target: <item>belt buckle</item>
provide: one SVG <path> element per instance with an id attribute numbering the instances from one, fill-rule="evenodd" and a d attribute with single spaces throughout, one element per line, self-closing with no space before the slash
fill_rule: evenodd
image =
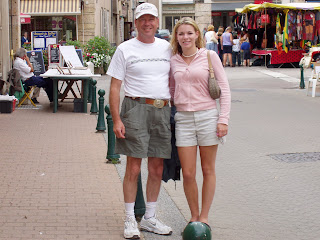
<path id="1" fill-rule="evenodd" d="M 164 106 L 164 100 L 159 99 L 155 99 L 153 105 L 154 106 L 157 108 L 163 108 Z"/>

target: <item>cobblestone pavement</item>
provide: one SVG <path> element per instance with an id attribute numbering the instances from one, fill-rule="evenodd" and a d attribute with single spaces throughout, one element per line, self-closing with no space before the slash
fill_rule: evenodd
<path id="1" fill-rule="evenodd" d="M 107 150 L 103 135 L 94 132 L 97 122 L 96 117 L 89 114 L 73 113 L 73 103 L 65 103 L 54 115 L 46 97 L 42 96 L 38 99 L 43 106 L 38 109 L 17 109 L 11 114 L 0 114 L 1 153 L 0 160 L 0 240 L 10 240 L 55 239 L 59 240 L 80 239 L 122 239 L 124 213 L 121 181 L 114 165 L 105 164 Z M 42 90 L 41 95 L 46 94 Z"/>
<path id="2" fill-rule="evenodd" d="M 240 68 L 226 68 L 232 92 L 232 107 L 230 125 L 230 130 L 227 142 L 224 146 L 219 147 L 217 166 L 217 185 L 216 194 L 210 214 L 210 223 L 213 229 L 213 239 L 220 240 L 242 240 L 271 239 L 275 240 L 292 239 L 319 239 L 320 230 L 317 226 L 320 219 L 320 193 L 318 185 L 320 178 L 319 162 L 320 145 L 318 141 L 320 134 L 320 111 L 316 111 L 320 106 L 319 98 L 312 98 L 306 95 L 306 89 L 299 89 L 300 79 L 300 69 L 269 69 L 262 67 Z M 190 218 L 189 210 L 183 191 L 182 181 L 168 181 L 163 187 L 186 219 Z M 200 168 L 197 170 L 197 181 L 201 184 L 202 180 Z M 305 80 L 310 76 L 310 70 L 305 70 Z M 155 239 L 151 234 L 147 239 Z M 156 239 L 167 239 L 164 236 Z M 182 239 L 177 237 L 173 239 Z"/>
<path id="3" fill-rule="evenodd" d="M 271 239 L 276 240 L 291 239 L 300 240 L 305 239 L 312 240 L 319 239 L 320 229 L 317 225 L 320 220 L 320 193 L 318 184 L 320 180 L 319 142 L 320 130 L 320 99 L 307 97 L 305 91 L 298 88 L 300 69 L 270 69 L 250 67 L 250 68 L 226 68 L 230 83 L 232 94 L 232 103 L 230 129 L 226 145 L 219 147 L 217 166 L 217 189 L 210 215 L 210 223 L 213 228 L 213 239 L 220 240 L 242 240 Z M 181 182 L 177 182 L 176 190 L 171 183 L 164 186 L 187 220 L 190 217 Z M 296 79 L 288 81 L 270 76 L 278 72 Z M 198 167 L 197 176 L 198 182 L 202 182 L 200 169 Z M 306 71 L 306 78 L 310 72 Z"/>
<path id="4" fill-rule="evenodd" d="M 320 144 L 318 143 L 320 134 L 320 100 L 306 95 L 305 90 L 299 89 L 300 69 L 267 69 L 263 67 L 239 68 L 226 68 L 232 92 L 232 108 L 229 133 L 227 143 L 219 148 L 217 164 L 217 188 L 209 219 L 215 240 L 304 240 L 312 240 L 319 239 L 320 231 L 318 224 L 320 217 L 319 166 Z M 95 133 L 96 116 L 72 112 L 72 102 L 64 105 L 53 115 L 42 90 L 40 100 L 42 107 L 38 109 L 17 109 L 11 114 L 0 114 L 0 131 L 2 142 L 0 161 L 0 239 L 122 239 L 123 218 L 124 214 L 121 180 L 123 178 L 125 158 L 121 156 L 122 164 L 117 166 L 105 164 L 106 148 L 106 135 Z M 170 181 L 162 185 L 159 203 L 158 215 L 164 222 L 173 227 L 174 234 L 166 237 L 143 232 L 143 239 L 181 239 L 180 234 L 190 216 L 181 181 Z M 105 102 L 108 103 L 109 78 L 104 76 L 98 80 L 97 89 L 106 89 Z M 143 183 L 146 176 L 146 160 L 143 160 Z M 198 183 L 202 182 L 200 168 L 198 168 L 197 177 Z M 305 73 L 305 79 L 311 74 L 308 69 Z"/>

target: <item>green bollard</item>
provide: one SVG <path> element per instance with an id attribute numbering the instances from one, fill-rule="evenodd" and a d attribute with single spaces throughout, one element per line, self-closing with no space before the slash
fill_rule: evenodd
<path id="1" fill-rule="evenodd" d="M 301 71 L 301 78 L 300 85 L 300 89 L 304 89 L 305 87 L 304 76 L 304 72 L 303 65 L 300 65 Z"/>
<path id="2" fill-rule="evenodd" d="M 107 163 L 117 164 L 121 162 L 119 160 L 120 156 L 119 154 L 115 154 L 115 135 L 113 131 L 113 122 L 110 110 L 109 105 L 106 105 L 105 107 L 105 111 L 107 115 L 106 118 L 107 122 L 108 134 L 108 147 L 106 159 L 107 159 Z"/>
<path id="3" fill-rule="evenodd" d="M 105 91 L 101 89 L 98 91 L 99 97 L 99 109 L 98 120 L 96 130 L 99 132 L 105 132 L 106 129 L 104 117 L 104 108 L 103 110 L 104 103 L 104 99 Z"/>
<path id="4" fill-rule="evenodd" d="M 145 204 L 142 187 L 141 176 L 141 171 L 139 174 L 137 185 L 137 193 L 136 197 L 134 210 L 135 216 L 138 222 L 139 221 L 140 221 L 142 217 L 145 213 L 146 207 L 145 209 Z"/>
<path id="5" fill-rule="evenodd" d="M 201 222 L 190 222 L 185 228 L 182 235 L 183 235 L 183 240 L 211 240 L 212 236 L 210 227 L 206 224 Z"/>
<path id="6" fill-rule="evenodd" d="M 88 92 L 89 90 L 88 97 L 88 103 L 92 103 L 92 81 L 94 80 L 90 79 L 88 83 Z"/>
<path id="7" fill-rule="evenodd" d="M 92 96 L 91 107 L 90 111 L 92 115 L 94 115 L 98 114 L 98 111 L 96 97 L 96 86 L 97 82 L 98 81 L 94 80 L 92 82 L 93 87 L 92 85 L 92 92 L 91 90 L 92 94 L 91 94 Z"/>

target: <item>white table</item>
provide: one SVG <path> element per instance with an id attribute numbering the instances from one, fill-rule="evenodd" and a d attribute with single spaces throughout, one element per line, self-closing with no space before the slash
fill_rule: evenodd
<path id="1" fill-rule="evenodd" d="M 66 74 L 62 74 L 56 69 L 50 69 L 43 74 L 39 75 L 44 78 L 51 78 L 53 81 L 53 113 L 57 113 L 58 99 L 58 81 L 80 80 L 82 81 L 83 97 L 83 113 L 87 113 L 88 90 L 88 82 L 94 77 L 101 77 L 101 75 L 99 74 L 92 74 L 92 73 L 89 69 L 85 69 L 81 70 L 71 69 L 71 75 L 67 69 L 63 69 Z"/>

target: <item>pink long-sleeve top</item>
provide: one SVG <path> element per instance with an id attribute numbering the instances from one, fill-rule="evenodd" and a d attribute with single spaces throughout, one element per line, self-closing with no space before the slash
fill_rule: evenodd
<path id="1" fill-rule="evenodd" d="M 178 111 L 199 111 L 217 108 L 217 102 L 210 97 L 208 88 L 209 68 L 207 56 L 207 50 L 201 47 L 195 57 L 189 65 L 185 62 L 179 54 L 176 54 L 171 57 L 170 90 L 171 96 Z M 219 101 L 220 105 L 220 110 L 218 123 L 228 124 L 230 114 L 231 102 L 231 97 L 229 85 L 227 77 L 218 55 L 214 51 L 210 51 L 211 59 L 216 80 L 221 90 L 221 96 Z"/>

